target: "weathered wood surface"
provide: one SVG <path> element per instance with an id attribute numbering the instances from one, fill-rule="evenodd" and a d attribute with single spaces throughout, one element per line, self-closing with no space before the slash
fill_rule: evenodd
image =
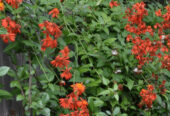
<path id="1" fill-rule="evenodd" d="M 0 116 L 24 116 L 24 110 L 22 106 L 21 102 L 17 102 L 16 103 L 15 98 L 14 98 L 10 100 L 2 100 L 0 103 Z M 3 43 L 1 39 L 0 40 L 0 66 L 10 66 L 8 67 L 13 68 L 13 66 L 11 62 L 9 57 L 5 54 L 3 52 L 4 49 L 7 45 Z M 10 82 L 12 79 L 11 77 L 5 76 L 1 78 L 0 79 L 0 84 L 1 82 L 4 86 L 3 90 L 4 89 L 8 91 L 12 90 L 11 89 L 10 86 Z M 23 62 L 23 57 L 20 55 L 18 55 L 18 59 L 22 65 Z"/>

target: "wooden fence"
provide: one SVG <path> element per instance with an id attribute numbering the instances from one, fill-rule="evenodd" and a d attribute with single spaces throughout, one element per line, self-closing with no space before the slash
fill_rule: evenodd
<path id="1" fill-rule="evenodd" d="M 0 116 L 24 116 L 24 110 L 22 106 L 21 102 L 17 102 L 16 103 L 15 98 L 14 98 L 10 100 L 2 100 L 0 103 Z M 7 45 L 2 42 L 0 38 L 0 66 L 10 66 L 8 67 L 13 68 L 13 66 L 8 55 L 4 54 L 3 51 L 4 49 Z M 1 78 L 0 79 L 0 83 L 1 83 L 5 86 L 2 88 L 8 91 L 12 90 L 11 89 L 10 86 L 10 82 L 12 79 L 11 77 L 5 76 Z M 18 55 L 18 60 L 22 61 L 19 63 L 21 64 L 23 63 L 23 59 L 22 55 Z"/>

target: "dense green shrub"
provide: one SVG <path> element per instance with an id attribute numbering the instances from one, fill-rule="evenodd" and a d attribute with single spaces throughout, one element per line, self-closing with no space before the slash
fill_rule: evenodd
<path id="1" fill-rule="evenodd" d="M 128 1 L 118 0 L 117 3 L 109 0 L 36 0 L 24 1 L 17 8 L 10 6 L 7 1 L 4 0 L 5 10 L 0 12 L 0 18 L 1 20 L 9 16 L 14 21 L 22 27 L 18 27 L 22 33 L 16 32 L 16 40 L 12 42 L 6 41 L 9 44 L 4 51 L 6 53 L 11 57 L 11 61 L 15 65 L 15 69 L 10 69 L 6 67 L 1 67 L 0 72 L 0 76 L 2 76 L 6 73 L 14 79 L 9 85 L 14 89 L 10 94 L 3 90 L 0 91 L 0 97 L 15 95 L 18 101 L 22 101 L 26 115 L 30 115 L 59 116 L 60 113 L 66 114 L 70 113 L 70 110 L 62 108 L 60 99 L 65 97 L 73 91 L 76 93 L 73 86 L 69 87 L 78 83 L 84 83 L 86 91 L 80 96 L 84 99 L 88 101 L 88 108 L 90 116 L 128 116 L 144 115 L 149 116 L 166 115 L 170 114 L 170 90 L 169 73 L 170 62 L 169 54 L 170 40 L 169 38 L 170 28 L 169 24 L 170 18 L 167 18 L 167 23 L 163 15 L 164 15 L 169 13 L 168 6 L 166 10 L 160 3 L 150 3 L 145 7 L 137 7 L 138 11 L 132 8 L 137 3 L 142 6 L 142 2 L 139 0 L 130 0 Z M 50 62 L 54 60 L 56 56 L 60 55 L 61 51 L 67 45 L 71 51 L 69 52 L 70 62 L 69 66 L 64 67 L 72 67 L 71 71 L 72 75 L 72 79 L 61 78 L 61 67 L 55 66 Z M 49 29 L 42 27 L 45 25 L 44 21 L 48 21 L 46 24 L 59 26 L 54 26 L 54 30 L 61 29 L 62 35 L 58 30 L 58 34 L 56 38 L 50 35 L 52 39 L 57 39 L 58 45 L 51 45 L 42 46 L 46 43 L 42 39 L 48 36 L 47 32 L 42 33 L 43 29 Z M 134 15 L 127 12 L 128 8 L 133 10 L 130 12 L 138 12 L 139 19 L 133 24 L 133 16 L 128 20 L 128 16 Z M 16 58 L 16 55 L 22 53 L 25 57 L 25 64 L 20 66 Z M 141 33 L 130 31 L 126 27 L 128 23 L 136 28 L 140 28 Z M 59 8 L 59 14 L 57 14 L 57 18 L 47 14 L 54 8 Z M 2 21 L 0 31 L 1 35 L 9 33 L 8 29 L 4 29 Z M 162 10 L 161 16 L 158 16 L 154 13 L 160 9 Z M 141 9 L 145 10 L 149 13 L 144 15 L 140 13 Z M 148 98 L 151 103 L 149 105 L 145 102 L 144 98 Z M 146 96 L 140 94 L 142 90 L 146 92 L 149 91 Z M 133 52 L 135 44 L 137 48 L 138 54 Z M 153 52 L 156 48 L 156 55 L 151 55 Z M 146 58 L 145 60 L 136 58 L 140 54 L 140 58 Z M 157 23 L 161 24 L 156 29 L 155 26 Z M 135 37 L 139 37 L 137 42 L 135 43 Z M 146 25 L 142 29 L 143 21 Z M 164 45 L 164 51 L 160 51 Z M 162 57 L 156 57 L 160 53 Z M 160 46 L 156 45 L 163 41 Z M 156 95 L 156 100 L 152 97 Z M 160 33 L 159 29 L 163 29 Z M 142 22 L 139 21 L 141 17 Z M 1 38 L 5 40 L 2 35 Z M 154 89 L 152 92 L 152 85 Z"/>

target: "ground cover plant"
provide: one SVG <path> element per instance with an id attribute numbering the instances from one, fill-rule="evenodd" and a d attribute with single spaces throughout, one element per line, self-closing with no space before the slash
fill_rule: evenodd
<path id="1" fill-rule="evenodd" d="M 11 96 L 16 96 L 16 100 L 22 102 L 26 115 L 39 116 L 37 115 L 52 116 L 141 116 L 168 116 L 170 113 L 170 71 L 170 56 L 169 52 L 170 44 L 170 7 L 167 0 L 163 5 L 157 2 L 136 0 L 59 0 L 0 0 L 0 37 L 4 43 L 9 45 L 2 51 L 10 56 L 14 69 L 4 65 L 0 67 L 0 76 L 8 75 L 14 80 L 9 84 L 13 91 L 9 92 L 3 90 L 3 84 L 0 90 L 0 99 L 6 98 L 15 99 Z M 24 64 L 20 65 L 16 55 L 21 53 L 24 57 Z"/>

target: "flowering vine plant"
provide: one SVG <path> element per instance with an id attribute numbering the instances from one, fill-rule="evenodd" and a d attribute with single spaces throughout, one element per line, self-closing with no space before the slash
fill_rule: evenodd
<path id="1" fill-rule="evenodd" d="M 16 95 L 16 101 L 22 101 L 25 115 L 31 115 L 35 116 L 39 115 L 50 116 L 114 116 L 143 115 L 150 116 L 155 115 L 170 114 L 170 90 L 169 92 L 170 58 L 169 52 L 170 44 L 170 6 L 167 4 L 163 6 L 157 2 L 153 3 L 147 3 L 140 0 L 132 0 L 128 1 L 118 0 L 52 0 L 0 0 L 0 35 L 1 41 L 8 45 L 4 50 L 4 53 L 8 54 L 14 67 L 10 67 L 4 66 L 0 67 L 0 77 L 6 74 L 14 80 L 9 84 L 12 89 L 11 93 L 0 88 L 0 98 L 11 98 Z M 19 54 L 24 58 L 23 63 L 17 60 Z"/>

